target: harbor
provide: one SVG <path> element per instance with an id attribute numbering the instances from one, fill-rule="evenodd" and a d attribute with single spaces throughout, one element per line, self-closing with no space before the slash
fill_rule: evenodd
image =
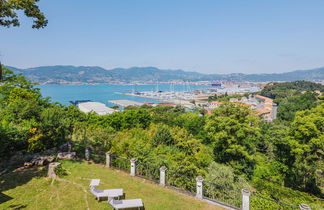
<path id="1" fill-rule="evenodd" d="M 134 88 L 132 92 L 120 93 L 121 94 L 134 97 L 138 97 L 143 98 L 152 99 L 167 103 L 184 106 L 184 107 L 192 109 L 198 104 L 202 105 L 206 105 L 207 100 L 211 96 L 219 95 L 223 95 L 227 94 L 230 95 L 234 94 L 238 94 L 242 95 L 246 93 L 252 93 L 260 91 L 262 89 L 258 85 L 254 84 L 244 83 L 229 83 L 225 84 L 219 83 L 211 83 L 210 86 L 203 89 L 197 90 L 193 90 L 187 82 L 184 85 L 183 91 L 174 91 L 171 84 L 170 90 L 166 91 L 159 90 L 158 83 L 155 91 L 136 91 Z"/>
<path id="2" fill-rule="evenodd" d="M 173 84 L 169 84 L 141 85 L 137 84 L 121 85 L 62 85 L 40 86 L 45 96 L 51 96 L 53 100 L 58 101 L 63 104 L 68 105 L 70 104 L 79 105 L 85 102 L 98 102 L 103 104 L 108 108 L 101 108 L 106 110 L 104 111 L 99 110 L 98 105 L 90 105 L 83 109 L 86 111 L 91 110 L 95 110 L 99 113 L 111 113 L 114 111 L 106 109 L 117 105 L 119 110 L 121 110 L 128 106 L 139 106 L 146 104 L 153 106 L 164 105 L 174 106 L 179 105 L 192 109 L 198 106 L 203 107 L 209 107 L 208 100 L 209 96 L 222 95 L 226 95 L 252 93 L 261 90 L 260 84 L 254 83 L 223 82 L 221 83 L 201 83 L 199 86 L 191 83 Z M 68 93 L 64 95 L 60 94 L 63 91 Z"/>

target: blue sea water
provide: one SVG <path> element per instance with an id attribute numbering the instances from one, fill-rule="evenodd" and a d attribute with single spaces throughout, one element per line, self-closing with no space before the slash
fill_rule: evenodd
<path id="1" fill-rule="evenodd" d="M 190 85 L 190 87 L 187 85 L 173 85 L 172 87 L 168 84 L 162 84 L 156 85 L 151 84 L 147 85 L 39 85 L 35 87 L 40 88 L 41 92 L 44 97 L 51 97 L 51 101 L 59 102 L 64 105 L 70 105 L 69 101 L 82 100 L 90 100 L 103 103 L 109 106 L 114 105 L 108 102 L 110 100 L 129 100 L 141 102 L 158 102 L 157 100 L 144 98 L 125 95 L 118 93 L 125 93 L 135 91 L 170 91 L 171 89 L 175 91 L 182 91 L 195 90 L 199 90 L 209 88 L 208 86 L 204 86 Z"/>

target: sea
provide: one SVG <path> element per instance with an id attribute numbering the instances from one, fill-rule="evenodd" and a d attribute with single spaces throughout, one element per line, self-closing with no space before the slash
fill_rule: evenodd
<path id="1" fill-rule="evenodd" d="M 114 100 L 128 100 L 140 102 L 150 102 L 157 103 L 161 101 L 152 99 L 137 97 L 133 96 L 123 95 L 123 93 L 139 92 L 144 91 L 189 91 L 200 90 L 210 88 L 209 86 L 191 85 L 186 85 L 176 84 L 172 85 L 168 84 L 151 84 L 129 85 L 116 85 L 112 84 L 98 85 L 69 85 L 37 85 L 36 87 L 40 89 L 42 96 L 49 97 L 52 102 L 58 102 L 64 105 L 71 105 L 70 101 L 83 100 L 89 100 L 106 104 L 108 106 L 114 106 L 107 101 Z"/>

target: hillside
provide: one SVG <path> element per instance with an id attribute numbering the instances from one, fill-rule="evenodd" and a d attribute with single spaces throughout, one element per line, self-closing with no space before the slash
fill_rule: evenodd
<path id="1" fill-rule="evenodd" d="M 92 194 L 88 191 L 90 179 L 95 178 L 101 178 L 101 183 L 98 189 L 110 189 L 123 188 L 125 193 L 126 199 L 142 198 L 145 209 L 172 209 L 176 210 L 187 209 L 197 209 L 216 210 L 221 208 L 211 204 L 197 200 L 192 197 L 187 196 L 170 189 L 164 188 L 138 178 L 130 177 L 128 174 L 110 169 L 106 169 L 99 165 L 92 164 L 88 164 L 84 162 L 70 161 L 65 161 L 63 164 L 64 169 L 67 170 L 68 176 L 64 176 L 63 180 L 52 182 L 46 178 L 46 171 L 34 168 L 28 169 L 19 169 L 0 177 L 0 209 L 113 209 L 105 201 L 97 202 Z"/>
<path id="2" fill-rule="evenodd" d="M 42 84 L 55 84 L 78 83 L 117 83 L 140 82 L 147 82 L 156 83 L 157 81 L 164 82 L 175 80 L 190 81 L 250 81 L 255 82 L 278 81 L 289 81 L 304 80 L 315 81 L 324 80 L 324 67 L 310 70 L 301 70 L 277 74 L 244 74 L 240 73 L 230 74 L 204 74 L 196 72 L 189 72 L 181 70 L 163 70 L 153 67 L 143 67 L 121 68 L 117 68 L 109 70 L 95 66 L 63 66 L 60 65 L 56 66 L 46 66 L 24 69 L 20 69 L 13 67 L 8 67 L 16 73 L 23 74 L 33 81 Z"/>

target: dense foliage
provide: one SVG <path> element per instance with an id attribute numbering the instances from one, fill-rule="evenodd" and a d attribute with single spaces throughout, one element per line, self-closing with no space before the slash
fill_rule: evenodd
<path id="1" fill-rule="evenodd" d="M 2 159 L 9 158 L 18 151 L 25 153 L 30 152 L 36 152 L 58 146 L 68 141 L 72 141 L 75 149 L 81 158 L 84 153 L 84 148 L 89 148 L 95 161 L 104 161 L 104 152 L 111 151 L 116 155 L 128 158 L 135 158 L 141 163 L 149 164 L 156 167 L 165 166 L 171 171 L 191 177 L 201 175 L 220 186 L 238 191 L 241 187 L 254 188 L 263 195 L 276 195 L 276 199 L 283 199 L 279 196 L 284 194 L 285 201 L 297 202 L 294 196 L 297 189 L 300 196 L 299 201 L 304 197 L 308 203 L 310 196 L 300 191 L 308 192 L 318 197 L 322 196 L 321 187 L 323 186 L 324 106 L 312 92 L 306 92 L 282 98 L 282 104 L 297 103 L 302 103 L 302 111 L 292 110 L 295 117 L 288 117 L 273 123 L 263 122 L 249 108 L 235 104 L 225 103 L 208 116 L 199 111 L 189 112 L 182 107 L 160 106 L 154 107 L 146 105 L 139 107 L 127 107 L 124 111 L 105 116 L 99 116 L 93 113 L 87 114 L 82 113 L 73 106 L 66 107 L 59 104 L 50 102 L 48 98 L 43 98 L 38 89 L 33 87 L 33 84 L 21 76 L 14 75 L 10 70 L 5 69 L 3 81 L 0 86 L 0 155 Z M 193 187 L 185 182 L 181 182 L 186 188 Z M 210 193 L 215 192 L 214 188 L 208 188 Z M 231 196 L 224 191 L 224 196 Z M 252 202 L 260 203 L 260 199 Z M 316 103 L 311 103 L 313 98 Z"/>
<path id="2" fill-rule="evenodd" d="M 72 133 L 75 122 L 82 121 L 82 117 L 85 118 L 75 107 L 64 107 L 55 103 L 50 103 L 49 99 L 41 96 L 39 89 L 33 87 L 33 83 L 27 80 L 22 76 L 17 76 L 11 71 L 5 68 L 4 71 L 4 77 L 0 87 L 0 118 L 1 150 L 0 157 L 11 156 L 15 151 L 36 152 L 58 146 L 67 141 Z"/>
<path id="3" fill-rule="evenodd" d="M 32 18 L 34 23 L 32 27 L 35 28 L 42 28 L 46 26 L 48 22 L 44 15 L 40 10 L 36 3 L 40 0 L 1 0 L 0 3 L 0 26 L 3 26 L 8 27 L 13 26 L 15 27 L 20 25 L 19 17 L 18 16 L 17 11 L 20 11 L 19 10 L 23 11 L 26 16 Z"/>
<path id="4" fill-rule="evenodd" d="M 323 97 L 321 94 L 324 90 L 324 85 L 319 84 L 306 81 L 296 81 L 294 82 L 289 82 L 269 84 L 262 90 L 260 94 L 267 97 L 274 99 L 274 102 L 278 104 L 278 120 L 284 123 L 289 121 L 289 123 L 293 121 L 295 117 L 295 112 L 305 110 L 315 107 L 323 101 Z"/>
<path id="5" fill-rule="evenodd" d="M 205 128 L 208 133 L 208 138 L 210 139 L 216 162 L 225 163 L 235 169 L 236 173 L 242 174 L 242 173 L 248 176 L 252 175 L 255 163 L 254 157 L 256 150 L 256 144 L 260 138 L 260 131 L 258 127 L 259 122 L 256 116 L 250 113 L 250 109 L 244 106 L 240 106 L 235 104 L 226 104 L 215 110 L 207 119 L 206 127 Z"/>
<path id="6" fill-rule="evenodd" d="M 324 87 L 323 85 L 307 81 L 294 81 L 296 82 L 291 82 L 275 83 L 267 85 L 261 92 L 261 95 L 274 99 L 286 98 L 287 97 L 291 96 L 298 95 L 304 91 L 314 91 L 318 90 L 322 92 L 324 91 Z"/>

